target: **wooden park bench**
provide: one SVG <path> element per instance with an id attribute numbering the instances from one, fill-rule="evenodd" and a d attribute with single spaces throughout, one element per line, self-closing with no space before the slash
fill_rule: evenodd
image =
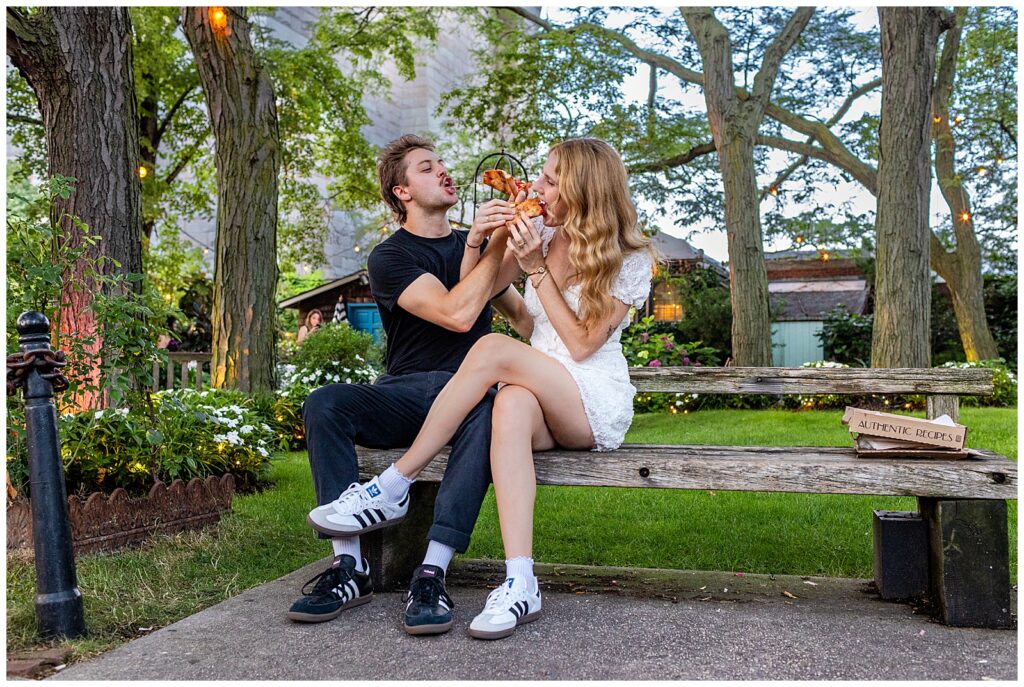
<path id="1" fill-rule="evenodd" d="M 534 454 L 538 485 L 553 485 L 913 496 L 927 531 L 927 543 L 913 551 L 885 550 L 901 546 L 899 540 L 880 540 L 876 521 L 876 583 L 879 560 L 917 556 L 911 561 L 927 572 L 927 595 L 941 621 L 951 625 L 981 627 L 1012 627 L 1006 500 L 1017 498 L 1016 462 L 990 451 L 972 449 L 970 457 L 960 460 L 856 457 L 854 447 L 646 445 L 629 444 L 598 456 L 582 451 L 555 450 Z M 947 414 L 957 421 L 960 395 L 990 395 L 993 390 L 991 369 L 724 368 L 631 368 L 631 379 L 640 392 L 719 394 L 926 394 L 928 418 Z M 417 479 L 408 516 L 400 526 L 372 533 L 363 538 L 379 589 L 394 589 L 406 584 L 414 567 L 420 562 L 433 511 L 433 500 L 447 463 L 447 448 Z M 358 449 L 364 479 L 385 469 L 403 451 Z"/>

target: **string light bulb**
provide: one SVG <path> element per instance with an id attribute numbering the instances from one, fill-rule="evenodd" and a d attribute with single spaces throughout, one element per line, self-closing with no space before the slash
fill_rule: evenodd
<path id="1" fill-rule="evenodd" d="M 965 223 L 970 221 L 971 217 L 970 213 L 969 212 L 965 210 L 960 215 L 960 219 Z"/>
<path id="2" fill-rule="evenodd" d="M 778 196 L 778 191 L 777 187 L 773 185 L 773 186 L 770 187 L 769 192 L 772 196 Z"/>
<path id="3" fill-rule="evenodd" d="M 223 7 L 210 7 L 208 13 L 212 28 L 216 31 L 221 32 L 227 27 L 227 14 Z"/>
<path id="4" fill-rule="evenodd" d="M 799 234 L 794 237 L 794 241 L 798 246 L 803 244 L 804 240 L 805 240 L 803 235 Z"/>
<path id="5" fill-rule="evenodd" d="M 984 176 L 988 174 L 988 170 L 985 166 L 982 166 L 978 167 L 977 171 L 980 176 Z"/>
<path id="6" fill-rule="evenodd" d="M 963 117 L 961 115 L 957 115 L 954 119 L 954 124 L 958 124 L 962 122 L 963 121 Z"/>
<path id="7" fill-rule="evenodd" d="M 822 261 L 829 261 L 831 258 L 830 252 L 826 251 L 821 251 L 821 257 Z"/>
<path id="8" fill-rule="evenodd" d="M 353 249 L 355 251 L 353 252 L 359 253 L 361 249 L 359 245 L 355 245 Z"/>
<path id="9" fill-rule="evenodd" d="M 937 124 L 941 122 L 942 120 L 943 119 L 939 116 L 935 116 L 934 118 L 933 116 L 933 122 Z"/>
<path id="10" fill-rule="evenodd" d="M 144 165 L 140 165 L 137 171 L 139 177 L 142 179 L 146 178 L 148 175 L 148 170 Z"/>
<path id="11" fill-rule="evenodd" d="M 1002 156 L 997 154 L 995 160 L 996 164 L 1000 164 L 1005 160 Z"/>

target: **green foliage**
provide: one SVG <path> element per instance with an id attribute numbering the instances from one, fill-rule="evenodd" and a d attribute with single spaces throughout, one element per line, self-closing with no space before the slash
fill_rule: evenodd
<path id="1" fill-rule="evenodd" d="M 673 334 L 657 332 L 659 323 L 655 323 L 653 317 L 645 317 L 622 332 L 621 340 L 624 354 L 630 366 L 651 367 L 674 366 L 714 366 L 719 364 L 718 355 L 714 348 L 702 345 L 700 341 L 678 344 Z M 693 402 L 698 396 L 690 394 L 676 394 L 644 393 L 634 397 L 634 407 L 637 412 L 649 412 L 658 410 L 669 409 L 674 412 L 678 409 L 689 409 L 685 402 Z"/>
<path id="2" fill-rule="evenodd" d="M 356 370 L 379 361 L 379 350 L 375 347 L 372 335 L 353 328 L 346 322 L 337 323 L 331 322 L 323 325 L 309 335 L 297 349 L 290 362 L 298 370 L 309 371 L 328 368 L 333 365 L 341 365 Z"/>
<path id="3" fill-rule="evenodd" d="M 203 249 L 181 238 L 180 232 L 175 227 L 167 227 L 160 231 L 160 241 L 150 245 L 145 255 L 145 263 L 146 273 L 150 283 L 168 303 L 179 302 L 188 288 L 189 282 L 197 276 L 205 274 L 205 264 L 203 258 Z"/>
<path id="4" fill-rule="evenodd" d="M 200 392 L 184 389 L 160 391 L 152 395 L 151 402 L 123 408 L 67 413 L 59 418 L 61 448 L 68 493 L 85 494 L 95 490 L 109 491 L 119 487 L 137 495 L 145 494 L 154 482 L 233 473 L 243 487 L 256 485 L 264 476 L 271 451 L 282 444 L 260 409 L 243 393 L 218 390 Z M 23 492 L 27 487 L 27 448 L 23 440 L 9 444 L 7 462 L 12 481 Z"/>
<path id="5" fill-rule="evenodd" d="M 304 435 L 301 406 L 311 392 L 324 385 L 336 383 L 371 383 L 381 372 L 381 349 L 373 343 L 373 335 L 351 328 L 347 322 L 333 323 L 323 325 L 307 337 L 295 350 L 289 363 L 278 366 L 279 388 L 272 406 L 272 415 L 275 432 L 293 447 L 301 445 Z"/>
<path id="6" fill-rule="evenodd" d="M 682 307 L 683 319 L 675 323 L 660 323 L 662 333 L 674 332 L 676 341 L 699 341 L 727 355 L 731 348 L 731 335 L 732 313 L 729 289 L 727 284 L 723 285 L 714 271 L 710 269 L 692 269 L 679 276 L 664 278 L 678 293 Z"/>
<path id="7" fill-rule="evenodd" d="M 971 199 L 972 223 L 981 243 L 985 262 L 990 269 L 1002 273 L 1015 273 L 1017 268 L 1015 239 L 1017 234 L 1018 214 L 1017 180 L 1018 92 L 1018 10 L 1011 6 L 998 7 L 972 7 L 968 9 L 962 37 L 950 107 L 951 117 L 961 116 L 961 121 L 953 127 L 956 146 L 956 165 Z M 948 236 L 952 227 L 944 221 L 944 233 Z"/>
<path id="8" fill-rule="evenodd" d="M 862 367 L 869 367 L 871 359 L 871 347 L 873 323 L 873 314 L 860 315 L 848 312 L 843 306 L 838 306 L 826 314 L 821 331 L 817 335 L 823 344 L 824 354 L 827 360 Z"/>
<path id="9" fill-rule="evenodd" d="M 332 211 L 375 208 L 380 204 L 375 182 L 375 149 L 362 134 L 370 121 L 361 100 L 366 92 L 386 92 L 391 83 L 385 74 L 393 64 L 402 79 L 414 78 L 416 53 L 435 39 L 441 8 L 418 7 L 320 8 L 309 41 L 298 48 L 272 36 L 267 20 L 278 11 L 274 7 L 250 9 L 255 48 L 275 88 L 282 155 L 279 195 L 278 253 L 282 271 L 291 271 L 300 263 L 324 263 L 324 244 Z M 139 105 L 142 164 L 148 168 L 142 183 L 144 225 L 163 241 L 175 241 L 177 228 L 194 219 L 213 220 L 216 206 L 216 175 L 213 143 L 206 106 L 193 56 L 179 26 L 179 7 L 132 7 L 131 11 L 135 88 Z M 27 83 L 14 68 L 8 68 L 7 99 L 12 143 L 20 149 L 27 169 L 41 177 L 47 173 L 46 148 L 37 103 Z M 313 179 L 330 178 L 324 194 Z"/>
<path id="10" fill-rule="evenodd" d="M 1016 371 L 1017 367 L 1018 295 L 1018 281 L 1017 274 L 1007 276 L 997 275 L 985 275 L 984 300 L 989 328 L 996 342 L 999 353 L 1006 361 L 1010 369 Z"/>
<path id="11" fill-rule="evenodd" d="M 64 349 L 69 363 L 65 371 L 70 383 L 68 395 L 90 392 L 105 393 L 112 404 L 124 402 L 151 384 L 152 363 L 162 361 L 162 353 L 156 349 L 156 340 L 166 330 L 162 324 L 175 312 L 139 274 L 110 273 L 117 265 L 104 256 L 93 258 L 88 255 L 89 249 L 101 240 L 75 216 L 60 216 L 51 221 L 49 210 L 57 199 L 67 199 L 73 191 L 73 179 L 56 175 L 33 191 L 21 184 L 18 196 L 22 201 L 9 207 L 7 257 L 7 351 L 17 351 L 16 319 L 22 312 L 31 310 L 43 313 L 52 323 L 54 349 Z M 95 380 L 88 374 L 94 365 L 96 335 L 60 336 L 60 320 L 68 305 L 63 299 L 67 289 L 95 288 L 90 308 L 95 317 L 101 342 L 98 352 L 101 362 L 101 375 Z M 66 221 L 73 223 L 82 236 L 79 243 L 63 240 L 62 224 Z M 70 282 L 69 265 L 78 265 L 74 281 Z"/>
<path id="12" fill-rule="evenodd" d="M 948 362 L 942 365 L 943 368 L 955 368 L 962 369 L 983 368 L 992 369 L 994 388 L 992 396 L 961 397 L 961 404 L 971 406 L 975 405 L 988 406 L 1017 406 L 1017 400 L 1018 382 L 1014 372 L 1010 370 L 1003 358 L 970 362 Z"/>

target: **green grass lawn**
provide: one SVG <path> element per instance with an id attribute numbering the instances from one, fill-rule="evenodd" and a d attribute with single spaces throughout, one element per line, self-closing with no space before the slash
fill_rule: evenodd
<path id="1" fill-rule="evenodd" d="M 535 559 L 550 562 L 855 577 L 871 577 L 871 509 L 914 510 L 915 499 L 853 496 L 563 487 L 540 487 L 537 500 Z M 329 554 L 329 546 L 313 537 L 304 516 L 314 504 L 311 479 L 304 452 L 276 455 L 272 464 L 273 490 L 234 499 L 233 513 L 209 531 L 154 538 L 140 548 L 112 554 L 84 555 L 77 560 L 79 586 L 84 596 L 89 638 L 71 643 L 77 657 L 105 650 L 151 629 L 165 625 Z M 678 415 L 638 415 L 626 441 L 638 443 L 849 445 L 849 435 L 839 421 L 841 412 L 744 411 L 724 410 Z M 9 555 L 7 561 L 8 652 L 41 644 L 34 634 L 34 569 L 30 562 Z M 1017 459 L 1017 409 L 965 409 L 960 420 L 970 428 L 968 445 L 988 448 Z M 488 494 L 467 557 L 503 558 L 493 494 Z M 1016 582 L 1016 500 L 1010 510 L 1011 575 Z"/>

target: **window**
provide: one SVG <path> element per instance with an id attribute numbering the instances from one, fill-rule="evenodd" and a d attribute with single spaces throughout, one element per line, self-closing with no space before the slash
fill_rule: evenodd
<path id="1" fill-rule="evenodd" d="M 673 322 L 682 320 L 683 316 L 683 309 L 680 297 L 676 289 L 666 282 L 657 283 L 654 289 L 653 300 L 653 316 L 655 321 L 664 321 Z"/>

